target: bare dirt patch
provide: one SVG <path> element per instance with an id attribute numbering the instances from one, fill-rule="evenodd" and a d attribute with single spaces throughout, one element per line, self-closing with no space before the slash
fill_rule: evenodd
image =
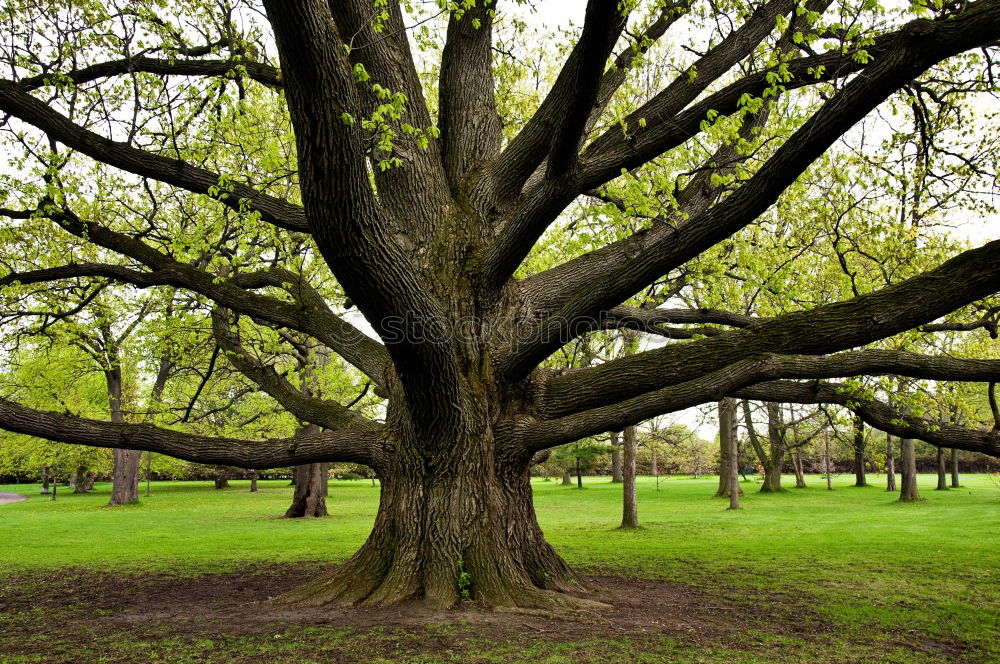
<path id="1" fill-rule="evenodd" d="M 203 631 L 207 627 L 239 635 L 273 630 L 277 626 L 330 625 L 345 629 L 393 628 L 408 629 L 451 623 L 474 626 L 479 635 L 489 638 L 514 632 L 557 635 L 561 640 L 592 636 L 595 631 L 610 634 L 669 633 L 711 636 L 737 628 L 748 618 L 747 607 L 725 606 L 695 589 L 679 584 L 603 575 L 585 577 L 591 589 L 585 596 L 611 605 L 605 613 L 578 617 L 543 616 L 485 610 L 472 601 L 452 610 L 432 610 L 415 601 L 388 608 L 291 607 L 272 600 L 321 571 L 317 566 L 275 566 L 193 577 L 149 576 L 65 569 L 52 577 L 14 577 L 0 583 L 0 611 L 16 613 L 34 610 L 45 614 L 55 610 L 72 615 L 75 621 L 97 632 L 122 627 L 143 631 L 156 624 L 170 623 L 177 632 Z"/>
<path id="2" fill-rule="evenodd" d="M 295 564 L 253 568 L 194 577 L 68 570 L 0 579 L 0 663 L 6 655 L 53 664 L 94 659 L 104 662 L 157 661 L 183 662 L 304 661 L 398 661 L 416 655 L 436 661 L 480 661 L 477 652 L 511 652 L 501 661 L 532 661 L 526 653 L 572 644 L 584 662 L 636 661 L 627 648 L 668 647 L 742 651 L 772 652 L 778 646 L 757 641 L 753 634 L 763 630 L 774 638 L 813 642 L 825 639 L 824 626 L 805 606 L 790 606 L 786 598 L 765 599 L 659 581 L 626 578 L 605 574 L 585 577 L 592 590 L 587 596 L 611 605 L 599 614 L 568 618 L 487 611 L 471 602 L 452 610 L 431 610 L 416 602 L 388 608 L 291 607 L 272 600 L 322 571 L 318 565 Z M 625 643 L 625 651 L 609 654 L 604 643 Z"/>
<path id="3" fill-rule="evenodd" d="M 9 493 L 0 493 L 0 505 L 3 505 L 22 501 L 27 500 L 27 496 L 21 494 Z"/>

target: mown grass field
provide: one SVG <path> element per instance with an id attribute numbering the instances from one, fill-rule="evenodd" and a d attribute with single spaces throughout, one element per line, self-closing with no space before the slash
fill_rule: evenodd
<path id="1" fill-rule="evenodd" d="M 156 483 L 139 506 L 108 509 L 108 484 L 84 496 L 61 491 L 55 503 L 38 494 L 38 485 L 0 485 L 0 491 L 26 493 L 31 499 L 0 508 L 0 662 L 339 662 L 343 661 L 486 662 L 1000 662 L 1000 491 L 984 476 L 965 475 L 962 489 L 934 492 L 934 477 L 921 476 L 922 503 L 900 504 L 880 487 L 885 478 L 872 476 L 873 487 L 852 488 L 853 477 L 839 476 L 831 493 L 817 477 L 810 478 L 810 487 L 766 496 L 745 482 L 744 509 L 732 513 L 713 495 L 716 478 L 679 478 L 639 480 L 640 531 L 619 532 L 621 487 L 603 478 L 587 478 L 584 491 L 549 481 L 535 482 L 536 507 L 546 536 L 569 563 L 590 573 L 636 580 L 603 581 L 606 601 L 620 595 L 632 611 L 586 622 L 516 617 L 479 623 L 474 606 L 415 623 L 403 614 L 308 612 L 301 620 L 290 610 L 248 625 L 244 614 L 269 610 L 252 588 L 291 582 L 281 576 L 314 574 L 320 565 L 344 559 L 363 542 L 374 516 L 379 491 L 367 481 L 331 481 L 328 519 L 279 520 L 291 497 L 287 482 L 261 482 L 261 492 L 250 494 L 244 481 L 218 492 L 207 482 Z M 209 600 L 184 604 L 184 594 L 215 586 L 221 589 Z M 243 616 L 237 626 L 226 615 Z"/>

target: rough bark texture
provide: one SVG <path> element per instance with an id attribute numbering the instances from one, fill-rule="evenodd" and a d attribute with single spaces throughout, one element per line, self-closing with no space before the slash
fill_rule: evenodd
<path id="1" fill-rule="evenodd" d="M 893 441 L 893 437 L 887 434 L 886 439 L 886 491 L 893 492 L 897 491 L 896 475 L 895 468 L 895 453 Z"/>
<path id="2" fill-rule="evenodd" d="M 908 502 L 921 500 L 917 484 L 917 478 L 915 452 L 913 439 L 901 439 L 900 443 L 901 453 L 901 470 L 900 495 L 899 500 L 902 502 Z"/>
<path id="3" fill-rule="evenodd" d="M 622 458 L 622 452 L 618 432 L 610 432 L 610 443 L 612 447 L 611 456 L 612 483 L 623 483 Z"/>
<path id="4" fill-rule="evenodd" d="M 328 493 L 329 463 L 315 463 L 295 466 L 294 470 L 295 478 L 295 488 L 292 503 L 284 514 L 286 518 L 313 517 L 322 517 L 328 515 L 326 500 Z"/>
<path id="5" fill-rule="evenodd" d="M 139 501 L 138 483 L 142 451 L 138 450 L 115 448 L 113 454 L 112 489 L 109 506 L 117 506 L 135 503 Z M 122 374 L 116 346 L 110 342 L 110 332 L 104 331 L 105 346 L 112 364 L 104 370 L 109 400 L 112 424 L 123 424 L 125 420 L 123 409 Z"/>
<path id="6" fill-rule="evenodd" d="M 459 578 L 470 595 L 486 606 L 512 606 L 558 611 L 598 608 L 597 603 L 551 592 L 584 590 L 571 570 L 545 541 L 535 519 L 530 484 L 530 455 L 485 466 L 478 462 L 485 457 L 456 453 L 453 447 L 443 449 L 437 464 L 421 464 L 418 447 L 401 446 L 382 473 L 382 495 L 372 534 L 358 553 L 330 574 L 289 593 L 283 599 L 292 603 L 321 604 L 332 602 L 369 605 L 381 605 L 419 596 L 434 606 L 449 607 L 460 601 Z M 466 442 L 491 446 L 493 437 L 477 435 Z"/>
<path id="7" fill-rule="evenodd" d="M 636 487 L 636 455 L 638 444 L 635 426 L 625 427 L 622 438 L 623 442 L 623 514 L 620 529 L 639 528 L 637 512 Z"/>

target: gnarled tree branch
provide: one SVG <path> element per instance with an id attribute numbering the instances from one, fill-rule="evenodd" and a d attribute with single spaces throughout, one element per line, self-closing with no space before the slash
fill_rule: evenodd
<path id="1" fill-rule="evenodd" d="M 382 431 L 332 431 L 289 438 L 258 441 L 206 436 L 184 433 L 147 424 L 118 424 L 31 409 L 0 397 L 0 427 L 8 431 L 35 436 L 54 441 L 106 448 L 118 448 L 150 451 L 200 463 L 220 464 L 259 469 L 328 461 L 344 461 L 364 464 L 379 469 L 391 449 Z"/>

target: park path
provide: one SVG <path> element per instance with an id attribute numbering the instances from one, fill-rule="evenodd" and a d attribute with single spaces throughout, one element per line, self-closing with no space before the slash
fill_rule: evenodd
<path id="1" fill-rule="evenodd" d="M 27 499 L 27 496 L 19 494 L 11 493 L 0 493 L 0 505 L 17 502 L 23 501 Z"/>

